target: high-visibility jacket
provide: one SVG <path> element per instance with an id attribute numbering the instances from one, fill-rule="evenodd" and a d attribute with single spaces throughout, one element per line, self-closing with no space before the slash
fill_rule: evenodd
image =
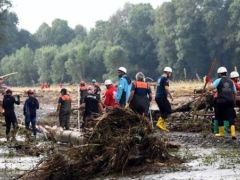
<path id="1" fill-rule="evenodd" d="M 132 90 L 136 91 L 134 93 L 134 94 L 142 96 L 146 96 L 150 94 L 151 92 L 151 90 L 149 84 L 147 82 L 139 81 L 135 81 L 133 84 Z"/>
<path id="2" fill-rule="evenodd" d="M 110 106 L 111 107 L 116 107 L 117 105 L 116 100 L 115 102 L 116 89 L 112 84 L 106 92 L 105 91 L 105 96 L 104 105 L 108 107 Z"/>

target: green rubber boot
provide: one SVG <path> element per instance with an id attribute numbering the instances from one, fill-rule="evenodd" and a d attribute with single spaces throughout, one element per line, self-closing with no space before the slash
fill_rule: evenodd
<path id="1" fill-rule="evenodd" d="M 229 126 L 229 121 L 224 121 L 224 133 L 225 135 L 228 134 Z"/>
<path id="2" fill-rule="evenodd" d="M 213 122 L 214 127 L 213 130 L 214 130 L 214 134 L 218 134 L 219 132 L 218 124 L 218 120 L 214 120 L 214 124 Z"/>

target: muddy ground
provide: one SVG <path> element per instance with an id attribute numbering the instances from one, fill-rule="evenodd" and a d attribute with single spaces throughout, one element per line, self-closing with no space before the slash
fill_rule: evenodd
<path id="1" fill-rule="evenodd" d="M 138 175 L 131 176 L 131 175 L 126 176 L 123 174 L 115 176 L 103 177 L 110 179 L 238 179 L 240 176 L 240 138 L 237 131 L 237 140 L 233 141 L 229 135 L 224 138 L 217 138 L 212 134 L 211 127 L 211 117 L 207 117 L 194 121 L 189 118 L 187 114 L 183 114 L 180 118 L 171 118 L 168 122 L 169 133 L 165 133 L 154 127 L 155 128 L 154 132 L 165 141 L 169 141 L 180 145 L 181 147 L 179 151 L 172 151 L 171 154 L 182 157 L 186 161 L 183 164 L 168 168 L 159 166 L 159 170 L 154 172 L 144 172 Z M 26 136 L 24 131 L 19 131 L 17 138 L 17 142 L 6 142 L 5 135 L 5 128 L 4 123 L 0 123 L 0 179 L 10 179 L 18 177 L 18 175 L 30 170 L 46 157 L 47 153 L 55 146 L 59 146 L 59 145 L 45 140 L 43 136 L 39 134 L 36 142 L 30 141 L 26 141 Z M 58 89 L 44 91 L 38 90 L 37 93 L 41 108 L 38 112 L 38 122 L 41 124 L 58 125 L 58 117 L 49 115 L 56 111 L 56 104 L 59 94 L 59 89 Z M 23 103 L 19 106 L 16 106 L 16 113 L 20 124 L 24 118 L 22 114 Z M 77 107 L 77 96 L 76 89 L 72 88 L 73 107 Z M 75 112 L 71 119 L 71 128 L 77 128 L 77 116 Z M 22 94 L 21 101 L 24 102 L 26 97 Z M 180 95 L 178 99 L 184 99 Z M 238 125 L 236 128 L 239 129 Z"/>

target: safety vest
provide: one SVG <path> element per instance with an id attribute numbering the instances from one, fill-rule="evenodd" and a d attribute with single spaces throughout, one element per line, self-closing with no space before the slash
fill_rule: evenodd
<path id="1" fill-rule="evenodd" d="M 149 91 L 150 87 L 148 83 L 141 81 L 136 81 L 134 82 L 135 90 L 135 94 L 140 95 L 147 95 Z"/>

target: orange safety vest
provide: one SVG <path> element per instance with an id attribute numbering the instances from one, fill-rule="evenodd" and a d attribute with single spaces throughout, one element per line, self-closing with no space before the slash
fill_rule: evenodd
<path id="1" fill-rule="evenodd" d="M 146 82 L 139 81 L 135 81 L 134 84 L 135 88 L 148 89 L 150 88 L 149 84 Z"/>

